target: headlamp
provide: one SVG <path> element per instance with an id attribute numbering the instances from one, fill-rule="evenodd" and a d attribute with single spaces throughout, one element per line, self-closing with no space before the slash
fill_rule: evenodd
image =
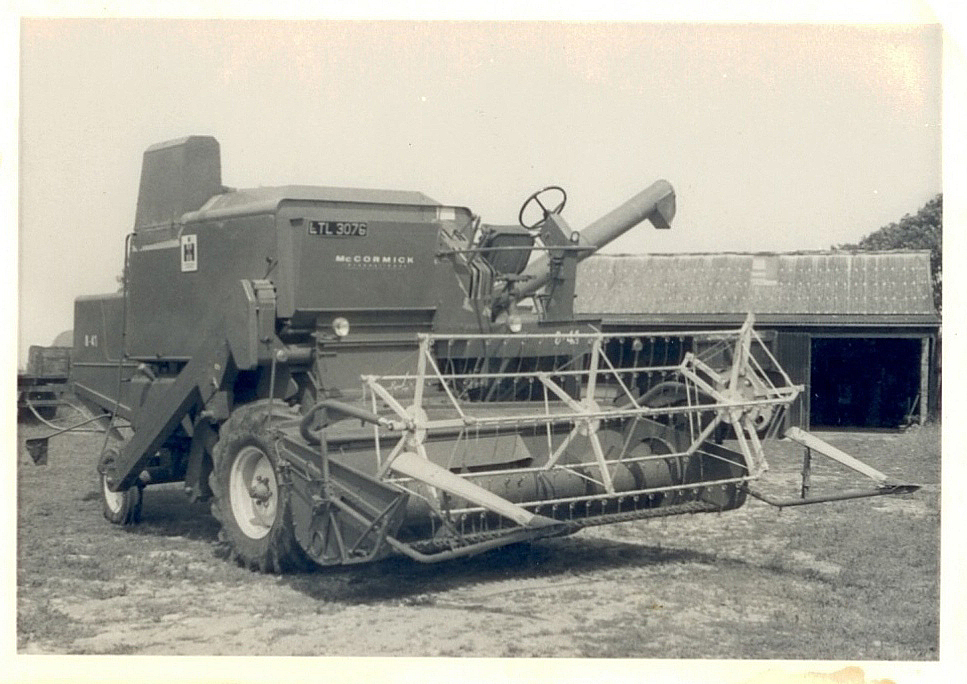
<path id="1" fill-rule="evenodd" d="M 347 319 L 343 317 L 338 317 L 333 320 L 332 325 L 333 330 L 337 337 L 345 337 L 350 332 L 350 325 Z"/>

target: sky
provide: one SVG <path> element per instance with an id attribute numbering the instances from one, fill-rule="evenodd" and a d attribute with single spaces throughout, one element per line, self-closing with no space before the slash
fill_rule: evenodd
<path id="1" fill-rule="evenodd" d="M 605 249 L 610 253 L 813 250 L 853 241 L 916 210 L 941 190 L 941 30 L 938 25 L 728 24 L 664 22 L 439 22 L 27 19 L 20 22 L 19 155 L 19 342 L 21 363 L 30 344 L 47 344 L 71 326 L 74 297 L 113 291 L 122 266 L 124 236 L 133 226 L 142 152 L 153 143 L 192 134 L 214 135 L 221 143 L 223 183 L 236 188 L 293 183 L 423 191 L 441 203 L 466 206 L 490 223 L 515 223 L 520 204 L 531 192 L 550 183 L 565 187 L 570 198 L 563 216 L 578 230 L 661 177 L 676 188 L 678 213 L 669 233 L 639 226 Z"/>

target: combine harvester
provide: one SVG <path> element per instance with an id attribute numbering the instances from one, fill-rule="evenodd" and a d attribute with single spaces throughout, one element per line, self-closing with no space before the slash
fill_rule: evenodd
<path id="1" fill-rule="evenodd" d="M 298 186 L 236 190 L 222 187 L 218 141 L 210 137 L 191 137 L 150 147 L 144 157 L 134 232 L 126 240 L 123 292 L 77 299 L 71 388 L 114 437 L 127 430 L 128 439 L 108 441 L 99 461 L 105 516 L 118 525 L 138 522 L 145 486 L 182 480 L 191 501 L 209 499 L 223 538 L 240 564 L 265 572 L 366 562 L 397 552 L 423 562 L 446 560 L 517 542 L 570 533 L 587 526 L 661 516 L 737 509 L 752 494 L 780 506 L 912 490 L 794 427 L 784 434 L 817 451 L 873 479 L 870 489 L 820 496 L 803 496 L 775 501 L 751 488 L 767 468 L 762 443 L 783 428 L 786 408 L 801 391 L 782 371 L 765 373 L 764 364 L 779 367 L 748 321 L 734 330 L 603 334 L 598 321 L 575 318 L 572 310 L 577 263 L 644 220 L 667 230 L 676 210 L 674 190 L 660 180 L 578 233 L 562 217 L 567 195 L 557 186 L 536 192 L 521 207 L 520 226 L 486 225 L 464 207 L 441 205 L 420 193 Z M 667 339 L 689 339 L 689 346 L 669 359 Z M 47 446 L 42 438 L 31 445 L 39 453 Z"/>

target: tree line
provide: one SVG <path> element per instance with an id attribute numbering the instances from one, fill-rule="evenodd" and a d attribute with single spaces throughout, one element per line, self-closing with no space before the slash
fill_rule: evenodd
<path id="1" fill-rule="evenodd" d="M 939 314 L 942 308 L 942 193 L 938 193 L 914 214 L 907 214 L 898 221 L 889 224 L 862 238 L 858 243 L 837 245 L 833 249 L 868 250 L 911 249 L 930 250 L 930 261 L 934 303 Z"/>

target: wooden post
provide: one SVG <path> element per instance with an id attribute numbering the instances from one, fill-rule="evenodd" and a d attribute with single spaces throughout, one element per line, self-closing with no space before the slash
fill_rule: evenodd
<path id="1" fill-rule="evenodd" d="M 811 449 L 805 446 L 802 471 L 801 498 L 804 499 L 807 497 L 810 487 L 811 459 Z"/>
<path id="2" fill-rule="evenodd" d="M 928 416 L 929 401 L 930 357 L 930 337 L 925 335 L 921 339 L 920 379 L 919 402 L 919 424 L 924 425 Z"/>

